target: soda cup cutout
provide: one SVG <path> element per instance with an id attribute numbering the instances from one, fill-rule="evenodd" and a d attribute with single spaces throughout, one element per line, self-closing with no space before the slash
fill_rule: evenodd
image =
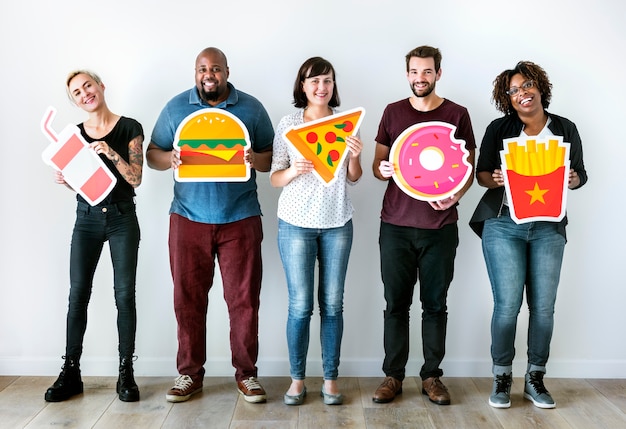
<path id="1" fill-rule="evenodd" d="M 504 140 L 504 148 L 500 153 L 506 192 L 512 219 L 519 224 L 536 221 L 547 221 L 558 222 L 565 216 L 570 164 L 569 157 L 570 144 L 562 141 L 562 136 L 550 136 L 546 138 L 534 136 L 530 136 L 525 139 L 510 139 Z"/>
<path id="2" fill-rule="evenodd" d="M 66 182 L 91 205 L 95 206 L 105 198 L 115 186 L 117 179 L 100 157 L 89 145 L 82 136 L 78 127 L 69 123 L 59 135 L 50 127 L 57 110 L 50 106 L 44 116 L 41 123 L 42 132 L 52 143 L 45 148 L 42 154 L 43 161 L 58 171 L 62 172 Z"/>

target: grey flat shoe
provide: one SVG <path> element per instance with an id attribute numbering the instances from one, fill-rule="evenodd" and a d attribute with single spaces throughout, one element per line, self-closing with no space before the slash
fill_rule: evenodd
<path id="1" fill-rule="evenodd" d="M 343 402 L 343 396 L 341 393 L 337 394 L 329 394 L 324 391 L 324 387 L 322 385 L 322 388 L 320 392 L 320 396 L 322 396 L 324 404 L 329 405 L 341 405 Z"/>
<path id="2" fill-rule="evenodd" d="M 284 397 L 284 403 L 287 405 L 302 405 L 307 392 L 306 387 L 304 387 L 302 392 L 300 394 L 296 395 L 291 395 L 285 394 Z"/>

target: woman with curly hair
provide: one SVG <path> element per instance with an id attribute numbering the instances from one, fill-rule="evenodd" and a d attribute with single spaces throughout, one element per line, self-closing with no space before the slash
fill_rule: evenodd
<path id="1" fill-rule="evenodd" d="M 528 363 L 525 378 L 524 397 L 540 408 L 553 408 L 557 405 L 543 383 L 553 329 L 555 303 L 566 237 L 567 216 L 558 222 L 540 221 L 517 224 L 510 216 L 501 167 L 500 152 L 503 148 L 503 141 L 510 138 L 533 136 L 561 136 L 570 146 L 569 189 L 578 189 L 587 182 L 587 174 L 584 166 L 581 140 L 575 124 L 567 119 L 548 112 L 552 86 L 544 69 L 532 62 L 521 61 L 512 69 L 503 71 L 495 80 L 492 96 L 495 107 L 505 115 L 495 120 L 487 127 L 481 146 L 476 171 L 478 183 L 487 188 L 470 222 L 470 226 L 482 239 L 483 252 L 492 289 L 494 304 L 491 326 L 492 343 L 491 347 L 494 381 L 489 403 L 494 408 L 509 408 L 517 317 L 521 307 L 525 290 L 529 313 L 527 348 Z"/>

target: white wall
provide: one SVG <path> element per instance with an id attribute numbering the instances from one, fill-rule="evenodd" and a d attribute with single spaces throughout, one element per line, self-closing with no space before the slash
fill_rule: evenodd
<path id="1" fill-rule="evenodd" d="M 411 95 L 405 77 L 404 54 L 420 44 L 430 44 L 443 50 L 443 76 L 437 86 L 439 94 L 469 107 L 478 143 L 488 122 L 499 116 L 489 99 L 495 75 L 524 58 L 541 64 L 554 83 L 552 111 L 575 121 L 581 131 L 590 181 L 568 197 L 570 223 L 549 370 L 551 376 L 580 377 L 626 377 L 626 344 L 624 340 L 626 289 L 622 269 L 626 228 L 621 220 L 626 210 L 622 179 L 626 150 L 619 132 L 624 121 L 623 84 L 626 3 L 604 0 L 594 2 L 537 0 L 511 3 L 493 0 L 423 2 L 363 0 L 323 0 L 312 2 L 238 0 L 217 3 L 182 0 L 80 2 L 71 0 L 2 3 L 0 7 L 0 141 L 2 145 L 0 236 L 0 374 L 49 375 L 58 373 L 64 348 L 67 301 L 69 243 L 74 217 L 74 195 L 52 182 L 52 170 L 41 161 L 41 152 L 48 143 L 38 126 L 48 104 L 58 108 L 55 130 L 86 119 L 84 113 L 69 104 L 64 93 L 64 78 L 72 68 L 91 68 L 103 77 L 111 110 L 140 120 L 148 140 L 158 113 L 170 97 L 194 85 L 194 58 L 205 46 L 220 46 L 228 56 L 233 84 L 263 101 L 274 123 L 292 111 L 291 88 L 299 65 L 313 54 L 327 57 L 336 68 L 343 110 L 363 105 L 367 111 L 360 135 L 367 144 L 363 154 L 365 176 L 352 194 L 355 207 L 355 239 L 347 281 L 341 375 L 382 376 L 382 313 L 384 306 L 379 270 L 377 238 L 379 213 L 385 185 L 374 179 L 370 171 L 377 125 L 386 103 Z M 172 194 L 172 175 L 147 169 L 138 192 L 138 212 L 142 229 L 137 291 L 139 317 L 136 371 L 138 375 L 175 375 L 176 332 L 167 249 L 168 209 Z M 475 184 L 460 205 L 460 236 L 455 279 L 450 289 L 448 349 L 443 368 L 448 376 L 489 376 L 491 295 L 479 241 L 466 224 L 483 191 Z M 260 376 L 289 374 L 284 329 L 286 317 L 286 287 L 276 244 L 276 208 L 279 191 L 270 187 L 266 173 L 258 177 L 263 212 L 265 271 L 260 318 Z M 115 375 L 117 342 L 110 262 L 105 251 L 96 276 L 82 366 L 86 375 Z M 227 319 L 219 278 L 210 296 L 207 375 L 231 375 Z M 419 302 L 416 295 L 412 321 L 412 352 L 407 373 L 416 375 L 422 362 L 419 329 Z M 523 309 L 519 322 L 515 372 L 521 374 L 525 367 L 527 313 Z M 317 313 L 313 325 L 309 375 L 320 375 Z"/>

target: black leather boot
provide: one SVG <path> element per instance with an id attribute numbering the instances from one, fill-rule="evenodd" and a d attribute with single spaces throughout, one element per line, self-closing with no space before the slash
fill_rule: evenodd
<path id="1" fill-rule="evenodd" d="M 132 367 L 133 357 L 120 357 L 119 376 L 116 390 L 120 400 L 126 402 L 132 402 L 139 401 L 140 397 L 139 390 L 134 378 L 133 365 Z"/>
<path id="2" fill-rule="evenodd" d="M 64 357 L 65 361 L 59 376 L 52 386 L 45 392 L 45 400 L 49 402 L 57 402 L 64 401 L 77 394 L 83 393 L 83 384 L 81 379 L 81 375 L 79 363 L 79 358 L 75 357 Z"/>

